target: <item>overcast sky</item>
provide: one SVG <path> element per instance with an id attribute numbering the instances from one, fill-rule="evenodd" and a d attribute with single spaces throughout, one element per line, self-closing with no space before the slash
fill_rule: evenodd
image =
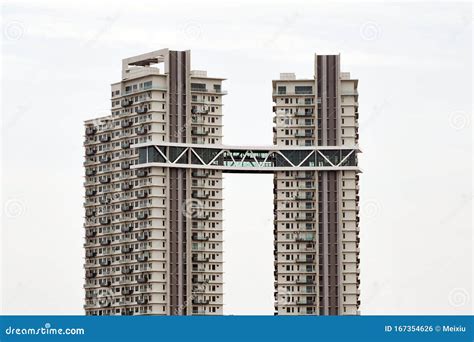
<path id="1" fill-rule="evenodd" d="M 272 144 L 272 112 L 271 81 L 282 72 L 295 72 L 298 77 L 313 77 L 313 54 L 341 54 L 342 70 L 359 79 L 361 167 L 361 303 L 362 314 L 466 314 L 472 311 L 472 188 L 471 184 L 472 132 L 472 10 L 469 4 L 412 4 L 343 3 L 304 1 L 167 1 L 99 1 L 19 0 L 3 2 L 2 39 L 2 314 L 82 314 L 83 296 L 83 120 L 106 114 L 109 110 L 110 84 L 120 80 L 121 59 L 161 48 L 192 49 L 192 69 L 207 69 L 209 75 L 228 78 L 224 86 L 229 93 L 224 100 L 224 144 Z M 273 314 L 273 292 L 272 176 L 225 175 L 225 313 L 230 314 Z"/>

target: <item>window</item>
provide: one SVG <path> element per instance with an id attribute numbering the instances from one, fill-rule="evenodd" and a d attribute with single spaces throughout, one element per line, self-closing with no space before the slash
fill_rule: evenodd
<path id="1" fill-rule="evenodd" d="M 312 86 L 295 86 L 295 94 L 312 94 L 313 89 Z"/>
<path id="2" fill-rule="evenodd" d="M 152 81 L 148 81 L 143 83 L 143 87 L 146 91 L 146 89 L 151 89 L 152 87 Z"/>

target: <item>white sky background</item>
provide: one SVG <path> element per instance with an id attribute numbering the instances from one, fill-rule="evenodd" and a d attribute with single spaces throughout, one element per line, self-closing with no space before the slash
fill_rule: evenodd
<path id="1" fill-rule="evenodd" d="M 304 1 L 200 1 L 196 2 L 100 1 L 14 0 L 3 3 L 2 52 L 2 314 L 82 314 L 83 294 L 83 166 L 83 121 L 106 113 L 109 109 L 110 83 L 120 81 L 121 59 L 160 48 L 192 49 L 192 69 L 207 69 L 209 75 L 227 77 L 224 87 L 230 92 L 224 99 L 224 143 L 266 145 L 272 143 L 272 113 L 271 80 L 278 77 L 280 72 L 294 72 L 300 77 L 313 77 L 313 53 L 328 54 L 341 53 L 342 69 L 360 80 L 360 164 L 364 171 L 361 177 L 361 314 L 466 314 L 472 312 L 472 189 L 471 185 L 472 71 L 472 8 L 467 4 L 411 4 L 343 3 Z M 267 175 L 225 175 L 225 313 L 230 314 L 273 314 L 272 177 Z"/>

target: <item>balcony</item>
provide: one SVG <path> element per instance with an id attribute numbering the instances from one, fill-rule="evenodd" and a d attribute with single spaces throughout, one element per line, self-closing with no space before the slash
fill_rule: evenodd
<path id="1" fill-rule="evenodd" d="M 99 182 L 102 184 L 106 184 L 110 183 L 111 179 L 112 178 L 104 176 L 99 178 Z"/>
<path id="2" fill-rule="evenodd" d="M 148 255 L 142 254 L 138 256 L 137 259 L 138 262 L 144 262 L 148 261 Z"/>
<path id="3" fill-rule="evenodd" d="M 134 313 L 133 309 L 127 308 L 125 310 L 124 308 L 121 312 L 121 315 L 129 316 L 133 316 L 134 314 Z"/>
<path id="4" fill-rule="evenodd" d="M 100 279 L 99 281 L 99 285 L 102 287 L 107 287 L 111 286 L 111 281 L 108 279 Z"/>
<path id="5" fill-rule="evenodd" d="M 314 279 L 308 278 L 306 279 L 302 278 L 298 278 L 296 281 L 297 284 L 314 284 Z"/>
<path id="6" fill-rule="evenodd" d="M 149 195 L 148 194 L 147 192 L 142 190 L 143 191 L 139 191 L 137 194 L 137 198 L 145 198 Z"/>
<path id="7" fill-rule="evenodd" d="M 100 266 L 109 266 L 111 263 L 112 262 L 108 259 L 101 259 L 99 262 Z"/>
<path id="8" fill-rule="evenodd" d="M 121 143 L 121 147 L 122 149 L 126 149 L 130 148 L 130 142 L 128 141 L 122 141 Z"/>
<path id="9" fill-rule="evenodd" d="M 198 170 L 192 172 L 192 176 L 198 178 L 207 178 L 209 176 L 209 172 L 208 171 Z"/>
<path id="10" fill-rule="evenodd" d="M 193 255 L 192 257 L 192 261 L 195 262 L 207 262 L 211 259 L 209 257 L 205 257 L 201 255 Z"/>
<path id="11" fill-rule="evenodd" d="M 297 138 L 313 138 L 314 134 L 313 133 L 305 132 L 296 132 L 294 136 Z"/>
<path id="12" fill-rule="evenodd" d="M 209 215 L 200 213 L 195 213 L 197 214 L 193 215 L 193 218 L 197 220 L 207 220 L 209 219 Z"/>
<path id="13" fill-rule="evenodd" d="M 301 236 L 297 236 L 296 239 L 297 242 L 313 242 L 314 240 L 314 236 L 310 235 L 299 235 Z M 306 220 L 304 221 L 309 221 L 313 219 L 311 218 L 311 219 Z"/>
<path id="14" fill-rule="evenodd" d="M 131 126 L 132 126 L 133 122 L 132 120 L 125 120 L 121 122 L 121 127 L 123 128 L 127 128 Z"/>
<path id="15" fill-rule="evenodd" d="M 121 186 L 121 190 L 124 191 L 131 190 L 133 188 L 133 184 L 131 183 L 122 183 Z"/>
<path id="16" fill-rule="evenodd" d="M 192 302 L 193 305 L 207 305 L 211 302 L 207 299 L 193 299 Z"/>
<path id="17" fill-rule="evenodd" d="M 299 200 L 304 201 L 304 200 L 308 201 L 312 201 L 314 199 L 314 195 L 313 194 L 309 195 L 308 194 L 302 195 L 299 194 L 294 197 L 295 200 Z"/>
<path id="18" fill-rule="evenodd" d="M 309 174 L 303 173 L 305 174 L 297 174 L 295 177 L 296 180 L 311 180 L 315 177 L 314 176 L 313 174 Z"/>
<path id="19" fill-rule="evenodd" d="M 137 219 L 142 220 L 146 219 L 148 218 L 148 214 L 144 212 L 139 212 L 137 215 Z"/>
<path id="20" fill-rule="evenodd" d="M 91 209 L 87 209 L 86 212 L 86 217 L 92 217 L 96 215 L 96 211 Z"/>
<path id="21" fill-rule="evenodd" d="M 314 112 L 310 111 L 296 111 L 295 114 L 296 117 L 310 117 L 314 115 Z"/>
<path id="22" fill-rule="evenodd" d="M 199 234 L 193 234 L 192 236 L 192 240 L 195 241 L 207 241 L 210 239 L 208 238 L 210 237 Z"/>
<path id="23" fill-rule="evenodd" d="M 93 135 L 97 132 L 97 128 L 95 127 L 89 126 L 91 127 L 87 127 L 85 132 L 87 136 L 89 136 Z"/>
<path id="24" fill-rule="evenodd" d="M 124 274 L 131 274 L 133 272 L 133 268 L 128 266 L 124 266 L 126 267 L 123 267 L 121 271 L 123 275 Z"/>
<path id="25" fill-rule="evenodd" d="M 124 295 L 130 295 L 134 293 L 132 292 L 134 292 L 132 288 L 123 288 L 121 292 L 123 296 Z"/>
<path id="26" fill-rule="evenodd" d="M 107 217 L 102 217 L 99 219 L 99 223 L 102 225 L 107 225 L 111 223 L 111 219 Z"/>
<path id="27" fill-rule="evenodd" d="M 123 162 L 121 165 L 121 169 L 124 170 L 129 170 L 130 168 L 130 163 L 128 162 Z"/>
<path id="28" fill-rule="evenodd" d="M 209 198 L 209 194 L 205 194 L 204 192 L 193 191 L 192 194 L 192 198 L 201 199 L 207 199 Z"/>
<path id="29" fill-rule="evenodd" d="M 93 270 L 89 270 L 87 271 L 86 272 L 86 278 L 90 279 L 91 278 L 95 278 L 97 274 L 97 271 Z"/>
<path id="30" fill-rule="evenodd" d="M 148 299 L 144 297 L 139 297 L 138 299 L 137 297 L 136 303 L 139 305 L 144 305 L 148 303 Z"/>
<path id="31" fill-rule="evenodd" d="M 99 159 L 100 163 L 109 163 L 111 161 L 111 157 L 109 156 L 101 156 Z"/>
<path id="32" fill-rule="evenodd" d="M 209 134 L 209 130 L 201 128 L 195 128 L 191 130 L 191 134 L 193 135 L 202 136 L 207 136 Z"/>
<path id="33" fill-rule="evenodd" d="M 97 253 L 95 250 L 87 250 L 86 252 L 86 256 L 87 258 L 91 258 L 96 257 Z"/>
<path id="34" fill-rule="evenodd" d="M 137 240 L 140 241 L 144 241 L 148 240 L 148 235 L 146 234 L 140 233 L 142 234 L 138 234 L 137 236 Z"/>
<path id="35" fill-rule="evenodd" d="M 103 135 L 99 138 L 100 142 L 105 143 L 110 141 L 111 140 L 111 136 L 109 135 Z"/>
<path id="36" fill-rule="evenodd" d="M 122 246 L 121 248 L 121 252 L 125 254 L 127 254 L 131 252 L 132 252 L 133 249 L 129 246 Z"/>
<path id="37" fill-rule="evenodd" d="M 92 156 L 96 154 L 97 153 L 97 149 L 95 148 L 87 148 L 86 151 L 86 156 Z"/>
<path id="38" fill-rule="evenodd" d="M 296 303 L 298 305 L 315 305 L 315 303 L 313 299 L 305 298 L 303 299 L 298 299 Z"/>
<path id="39" fill-rule="evenodd" d="M 107 246 L 111 244 L 111 240 L 106 238 L 104 239 L 100 239 L 100 245 L 105 246 Z"/>
<path id="40" fill-rule="evenodd" d="M 192 114 L 207 114 L 209 113 L 209 109 L 205 108 L 201 109 L 193 108 L 191 111 Z"/>
<path id="41" fill-rule="evenodd" d="M 314 216 L 312 215 L 299 215 L 295 217 L 295 220 L 298 221 L 312 221 L 314 220 Z"/>
<path id="42" fill-rule="evenodd" d="M 204 293 L 205 291 L 205 287 L 203 286 L 193 286 L 192 291 L 194 293 Z"/>
<path id="43" fill-rule="evenodd" d="M 134 207 L 130 204 L 126 203 L 124 204 L 122 204 L 121 209 L 122 212 L 127 212 L 132 210 L 133 208 Z"/>
<path id="44" fill-rule="evenodd" d="M 296 259 L 296 263 L 314 263 L 315 261 L 316 260 L 312 257 L 308 257 L 304 258 L 298 258 Z"/>
<path id="45" fill-rule="evenodd" d="M 137 109 L 137 113 L 140 114 L 144 114 L 148 112 L 148 108 L 146 107 L 141 107 Z"/>
<path id="46" fill-rule="evenodd" d="M 99 203 L 105 205 L 105 204 L 109 204 L 111 201 L 111 199 L 107 197 L 103 196 L 105 197 L 100 197 L 99 199 Z"/>
<path id="47" fill-rule="evenodd" d="M 86 233 L 86 237 L 91 238 L 91 237 L 95 237 L 97 235 L 97 231 L 93 229 L 89 230 L 87 230 Z"/>
<path id="48" fill-rule="evenodd" d="M 100 307 L 104 308 L 106 307 L 110 307 L 111 305 L 110 300 L 107 298 L 100 298 L 98 302 Z"/>
<path id="49" fill-rule="evenodd" d="M 146 177 L 148 175 L 148 171 L 145 169 L 138 169 L 136 172 L 137 177 Z"/>
<path id="50" fill-rule="evenodd" d="M 148 129 L 146 127 L 142 126 L 143 127 L 139 127 L 137 130 L 137 134 L 139 135 L 143 135 L 148 133 Z"/>
<path id="51" fill-rule="evenodd" d="M 134 227 L 133 224 L 124 224 L 123 226 L 122 224 L 121 231 L 123 233 L 127 233 L 132 231 Z"/>
<path id="52" fill-rule="evenodd" d="M 86 176 L 94 176 L 96 173 L 96 169 L 86 169 Z"/>
<path id="53" fill-rule="evenodd" d="M 86 190 L 86 196 L 88 196 L 88 197 L 96 195 L 96 189 L 89 188 L 87 189 Z"/>
<path id="54" fill-rule="evenodd" d="M 125 108 L 131 106 L 133 104 L 133 100 L 129 99 L 123 99 L 121 102 L 121 106 Z"/>
<path id="55" fill-rule="evenodd" d="M 145 275 L 141 275 L 137 277 L 137 282 L 140 283 L 147 283 L 148 281 L 148 277 Z"/>

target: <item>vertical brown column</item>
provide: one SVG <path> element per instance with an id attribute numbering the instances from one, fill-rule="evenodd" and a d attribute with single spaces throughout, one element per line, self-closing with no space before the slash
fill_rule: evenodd
<path id="1" fill-rule="evenodd" d="M 187 315 L 187 265 L 186 261 L 187 257 L 187 225 L 185 211 L 185 205 L 187 197 L 187 173 L 185 169 L 168 168 L 170 189 L 169 194 L 169 253 L 170 311 L 170 315 Z M 171 142 L 186 142 L 186 120 L 187 114 L 186 97 L 188 84 L 187 75 L 187 59 L 186 52 L 176 51 L 169 51 L 169 134 Z"/>
<path id="2" fill-rule="evenodd" d="M 339 243 L 338 190 L 338 171 L 323 171 L 318 173 L 318 207 L 319 213 L 318 217 L 319 257 L 319 273 L 320 315 L 336 315 L 340 314 L 339 303 L 339 272 L 338 247 Z M 334 55 L 316 56 L 316 76 L 317 96 L 320 100 L 320 105 L 316 100 L 317 112 L 317 145 L 322 146 L 334 146 L 338 144 L 339 130 L 339 89 L 338 85 L 339 79 L 339 56 Z"/>

